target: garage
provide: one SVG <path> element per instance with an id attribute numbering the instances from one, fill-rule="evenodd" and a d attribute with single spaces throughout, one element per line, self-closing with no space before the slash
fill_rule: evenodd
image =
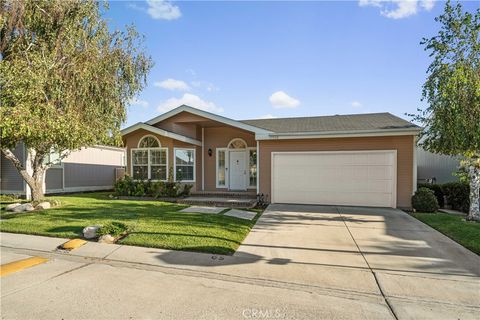
<path id="1" fill-rule="evenodd" d="M 396 150 L 370 150 L 366 151 L 335 151 L 301 152 L 272 152 L 272 203 L 286 203 L 319 204 L 388 207 L 396 207 L 396 170 L 397 154 Z"/>

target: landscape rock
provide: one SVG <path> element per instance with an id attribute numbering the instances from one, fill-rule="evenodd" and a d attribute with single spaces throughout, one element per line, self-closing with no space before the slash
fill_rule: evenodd
<path id="1" fill-rule="evenodd" d="M 35 208 L 38 210 L 42 210 L 51 208 L 51 204 L 48 202 L 42 202 L 38 204 Z"/>
<path id="2" fill-rule="evenodd" d="M 104 243 L 113 244 L 115 242 L 115 238 L 112 236 L 108 234 L 106 235 L 104 235 L 99 238 L 98 242 L 100 243 Z"/>
<path id="3" fill-rule="evenodd" d="M 14 207 L 12 211 L 15 212 L 33 211 L 35 209 L 31 203 L 26 203 L 18 206 Z"/>
<path id="4" fill-rule="evenodd" d="M 5 207 L 5 210 L 8 211 L 13 211 L 14 208 L 21 205 L 21 203 L 12 203 L 14 204 L 10 204 Z"/>
<path id="5" fill-rule="evenodd" d="M 84 238 L 88 239 L 92 239 L 97 237 L 97 233 L 98 229 L 102 226 L 96 225 L 92 226 L 88 226 L 83 229 L 83 234 Z"/>

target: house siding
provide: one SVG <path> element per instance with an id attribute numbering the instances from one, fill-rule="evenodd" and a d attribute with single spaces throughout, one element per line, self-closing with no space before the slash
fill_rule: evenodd
<path id="1" fill-rule="evenodd" d="M 7 159 L 1 153 L 0 166 L 0 193 L 6 192 L 7 193 L 12 192 L 17 192 L 21 193 L 25 192 L 25 185 L 23 179 L 11 161 Z M 25 165 L 25 149 L 23 143 L 19 143 L 12 151 L 18 158 Z"/>
<path id="2" fill-rule="evenodd" d="M 260 162 L 259 166 L 260 174 L 260 193 L 267 195 L 269 201 L 271 194 L 271 152 L 277 152 L 302 151 L 349 151 L 372 150 L 397 150 L 397 207 L 404 208 L 411 208 L 411 198 L 413 191 L 413 160 L 414 140 L 414 136 L 385 136 L 383 137 L 343 138 L 304 139 L 292 140 L 270 140 L 260 141 Z"/>

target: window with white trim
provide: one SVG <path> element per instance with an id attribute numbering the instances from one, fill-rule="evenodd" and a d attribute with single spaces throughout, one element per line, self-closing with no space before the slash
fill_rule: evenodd
<path id="1" fill-rule="evenodd" d="M 226 157 L 227 153 L 226 152 L 227 150 L 223 148 L 221 149 L 219 148 L 215 151 L 217 151 L 216 159 L 217 165 L 216 163 L 217 173 L 217 187 L 221 188 L 222 187 L 226 187 Z"/>
<path id="2" fill-rule="evenodd" d="M 256 187 L 257 175 L 257 150 L 255 149 L 249 149 L 249 187 Z"/>
<path id="3" fill-rule="evenodd" d="M 132 149 L 132 177 L 136 180 L 145 180 L 149 179 L 154 180 L 167 180 L 168 172 L 168 152 L 167 148 L 162 148 L 159 140 L 153 136 L 148 135 L 142 138 L 138 144 L 138 148 Z"/>
<path id="4" fill-rule="evenodd" d="M 195 149 L 179 148 L 175 148 L 174 152 L 175 160 L 174 158 L 175 174 L 175 180 L 178 181 L 195 182 Z"/>

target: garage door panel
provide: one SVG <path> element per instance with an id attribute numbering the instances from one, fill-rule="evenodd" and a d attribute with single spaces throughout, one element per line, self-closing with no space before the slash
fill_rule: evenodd
<path id="1" fill-rule="evenodd" d="M 361 152 L 342 152 L 274 153 L 272 159 L 272 201 L 280 203 L 297 203 L 377 206 L 389 207 L 395 205 L 395 196 L 396 154 L 392 151 L 363 151 Z"/>

